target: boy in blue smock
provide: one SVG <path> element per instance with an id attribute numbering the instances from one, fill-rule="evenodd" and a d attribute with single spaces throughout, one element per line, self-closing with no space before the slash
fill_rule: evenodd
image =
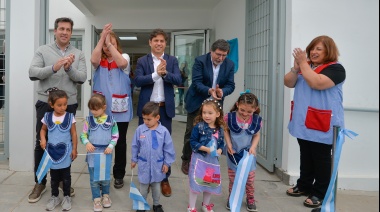
<path id="1" fill-rule="evenodd" d="M 142 109 L 142 114 L 144 123 L 137 128 L 134 135 L 132 143 L 132 153 L 131 166 L 132 170 L 138 163 L 138 177 L 140 184 L 140 193 L 146 200 L 149 186 L 152 188 L 153 207 L 153 212 L 163 212 L 162 205 L 159 204 L 160 195 L 160 182 L 164 179 L 169 168 L 175 160 L 175 151 L 171 136 L 169 132 L 159 121 L 160 117 L 159 112 L 160 109 L 158 104 L 154 102 L 147 102 Z"/>

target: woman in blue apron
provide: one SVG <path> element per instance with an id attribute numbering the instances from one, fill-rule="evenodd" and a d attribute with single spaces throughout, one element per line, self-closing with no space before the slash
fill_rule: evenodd
<path id="1" fill-rule="evenodd" d="M 123 179 L 125 175 L 127 146 L 126 143 L 126 136 L 130 120 L 133 118 L 133 110 L 132 101 L 131 82 L 128 71 L 130 68 L 129 61 L 130 59 L 128 54 L 122 54 L 122 51 L 119 39 L 112 30 L 112 24 L 108 23 L 104 27 L 97 45 L 93 51 L 91 57 L 91 63 L 96 70 L 95 71 L 93 79 L 93 93 L 99 93 L 105 96 L 107 104 L 106 113 L 109 116 L 113 116 L 117 123 L 119 134 L 119 138 L 115 150 L 115 156 L 113 170 L 113 175 L 115 179 L 114 183 L 114 187 L 118 189 L 123 187 L 124 183 Z"/>

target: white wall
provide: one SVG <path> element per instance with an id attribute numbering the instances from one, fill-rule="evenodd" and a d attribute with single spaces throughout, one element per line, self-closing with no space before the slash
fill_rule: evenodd
<path id="1" fill-rule="evenodd" d="M 344 146 L 340 165 L 338 187 L 346 189 L 369 190 L 379 190 L 379 151 L 378 147 L 379 137 L 378 129 L 379 125 L 379 98 L 379 69 L 377 64 L 379 56 L 379 2 L 375 0 L 360 1 L 350 0 L 337 0 L 333 1 L 325 0 L 318 1 L 308 0 L 293 0 L 287 14 L 287 20 L 291 27 L 287 46 L 291 46 L 286 52 L 286 59 L 289 64 L 285 71 L 289 70 L 293 63 L 291 52 L 296 46 L 305 49 L 312 39 L 320 35 L 329 35 L 336 42 L 341 54 L 340 61 L 346 69 L 346 78 L 344 90 L 345 124 L 347 128 L 360 134 L 353 142 L 348 137 Z M 283 158 L 288 158 L 282 168 L 291 176 L 290 184 L 295 184 L 299 174 L 299 149 L 295 138 L 284 136 Z M 292 89 L 285 89 L 285 104 L 289 104 L 293 94 Z M 284 110 L 284 119 L 287 125 L 290 110 Z M 373 112 L 356 112 L 352 109 L 368 110 Z"/>
<path id="2" fill-rule="evenodd" d="M 226 97 L 224 104 L 224 112 L 229 111 L 238 98 L 240 92 L 244 91 L 244 80 L 245 48 L 245 31 L 246 7 L 245 0 L 236 0 L 232 1 L 228 0 L 223 0 L 212 10 L 212 27 L 215 31 L 214 37 L 214 41 L 218 39 L 222 39 L 229 40 L 234 38 L 238 38 L 239 54 L 239 68 L 235 75 L 235 91 L 230 95 Z M 213 43 L 211 41 L 210 45 Z"/>
<path id="3" fill-rule="evenodd" d="M 35 51 L 38 46 L 39 34 L 39 22 L 38 17 L 39 5 L 39 1 L 21 0 L 12 0 L 7 6 L 10 10 L 9 26 L 9 49 L 7 49 L 7 56 L 9 56 L 9 68 L 7 80 L 7 88 L 9 91 L 9 105 L 8 109 L 9 113 L 9 129 L 8 133 L 9 137 L 9 166 L 10 170 L 21 171 L 32 171 L 34 165 L 33 160 L 34 156 L 33 152 L 35 140 L 34 136 L 35 124 L 33 117 L 34 111 L 34 83 L 29 80 L 28 73 L 29 67 Z M 24 35 L 28 32 L 26 37 L 20 37 L 20 35 Z M 23 5 L 21 8 L 19 5 Z"/>

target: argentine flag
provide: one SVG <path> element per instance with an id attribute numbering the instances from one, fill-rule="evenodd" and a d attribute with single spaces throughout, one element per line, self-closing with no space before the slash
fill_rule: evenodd
<path id="1" fill-rule="evenodd" d="M 133 210 L 150 210 L 150 207 L 146 200 L 144 198 L 136 187 L 134 183 L 132 182 L 131 181 L 130 188 L 130 192 L 129 196 L 133 201 Z"/>
<path id="2" fill-rule="evenodd" d="M 94 180 L 95 182 L 98 181 L 110 180 L 110 172 L 112 160 L 112 154 L 94 154 Z"/>
<path id="3" fill-rule="evenodd" d="M 38 167 L 36 174 L 38 180 L 38 184 L 40 184 L 42 180 L 45 176 L 49 170 L 52 164 L 52 160 L 49 155 L 45 148 L 43 156 Z"/>
<path id="4" fill-rule="evenodd" d="M 230 206 L 230 211 L 233 212 L 240 212 L 240 210 L 242 202 L 244 195 L 246 182 L 253 162 L 255 162 L 255 158 L 253 154 L 249 154 L 247 151 L 244 151 L 244 155 L 239 162 L 235 176 L 235 178 L 230 196 L 229 200 Z"/>
<path id="5" fill-rule="evenodd" d="M 216 141 L 214 138 L 209 142 L 210 154 L 211 156 L 215 157 L 219 156 L 217 152 L 217 148 Z"/>

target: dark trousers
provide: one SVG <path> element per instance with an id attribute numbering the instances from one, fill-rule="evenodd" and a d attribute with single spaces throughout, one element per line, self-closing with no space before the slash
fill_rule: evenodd
<path id="1" fill-rule="evenodd" d="M 127 156 L 127 150 L 126 137 L 129 124 L 129 122 L 117 122 L 118 129 L 119 133 L 119 137 L 117 143 L 115 147 L 115 156 L 113 170 L 113 174 L 115 179 L 123 179 L 125 175 L 125 170 L 127 162 L 126 160 Z"/>
<path id="2" fill-rule="evenodd" d="M 166 127 L 170 134 L 171 134 L 172 130 L 172 118 L 168 116 L 167 117 L 166 110 L 165 106 L 161 106 L 160 109 L 160 120 L 159 120 L 164 127 Z M 171 174 L 171 167 L 170 166 L 167 173 L 166 174 L 166 178 L 162 181 L 168 181 L 168 179 Z M 139 125 L 143 124 L 143 118 L 141 117 L 139 117 Z"/>
<path id="3" fill-rule="evenodd" d="M 69 166 L 69 167 L 61 169 L 50 169 L 51 183 L 51 190 L 52 196 L 58 197 L 59 193 L 58 186 L 59 188 L 59 182 L 63 181 L 63 190 L 64 196 L 70 196 L 71 180 L 71 166 Z"/>
<path id="4" fill-rule="evenodd" d="M 182 157 L 181 155 L 182 160 L 190 160 L 191 158 L 192 150 L 190 144 L 190 138 L 192 131 L 193 127 L 194 127 L 193 123 L 195 118 L 198 114 L 198 110 L 195 111 L 187 114 L 187 120 L 186 129 L 184 137 L 184 143 L 182 153 Z"/>
<path id="5" fill-rule="evenodd" d="M 35 182 L 38 183 L 37 177 L 36 174 L 39 164 L 43 156 L 44 152 L 44 151 L 40 146 L 40 132 L 42 127 L 42 123 L 41 121 L 45 113 L 53 111 L 49 104 L 38 100 L 36 104 L 35 103 L 36 113 L 36 137 L 34 153 L 34 168 Z M 72 105 L 68 105 L 66 111 L 74 114 L 75 117 L 77 106 L 78 108 L 78 104 L 74 104 Z M 41 182 L 41 184 L 46 185 L 46 175 Z M 46 135 L 46 141 L 48 141 L 48 132 Z"/>
<path id="6" fill-rule="evenodd" d="M 332 148 L 332 145 L 330 145 L 314 142 L 301 139 L 297 138 L 300 148 L 300 177 L 297 181 L 297 185 L 301 191 L 309 192 L 313 195 L 321 199 L 323 199 L 325 195 L 330 181 L 331 173 L 331 160 L 332 156 L 331 152 Z"/>

